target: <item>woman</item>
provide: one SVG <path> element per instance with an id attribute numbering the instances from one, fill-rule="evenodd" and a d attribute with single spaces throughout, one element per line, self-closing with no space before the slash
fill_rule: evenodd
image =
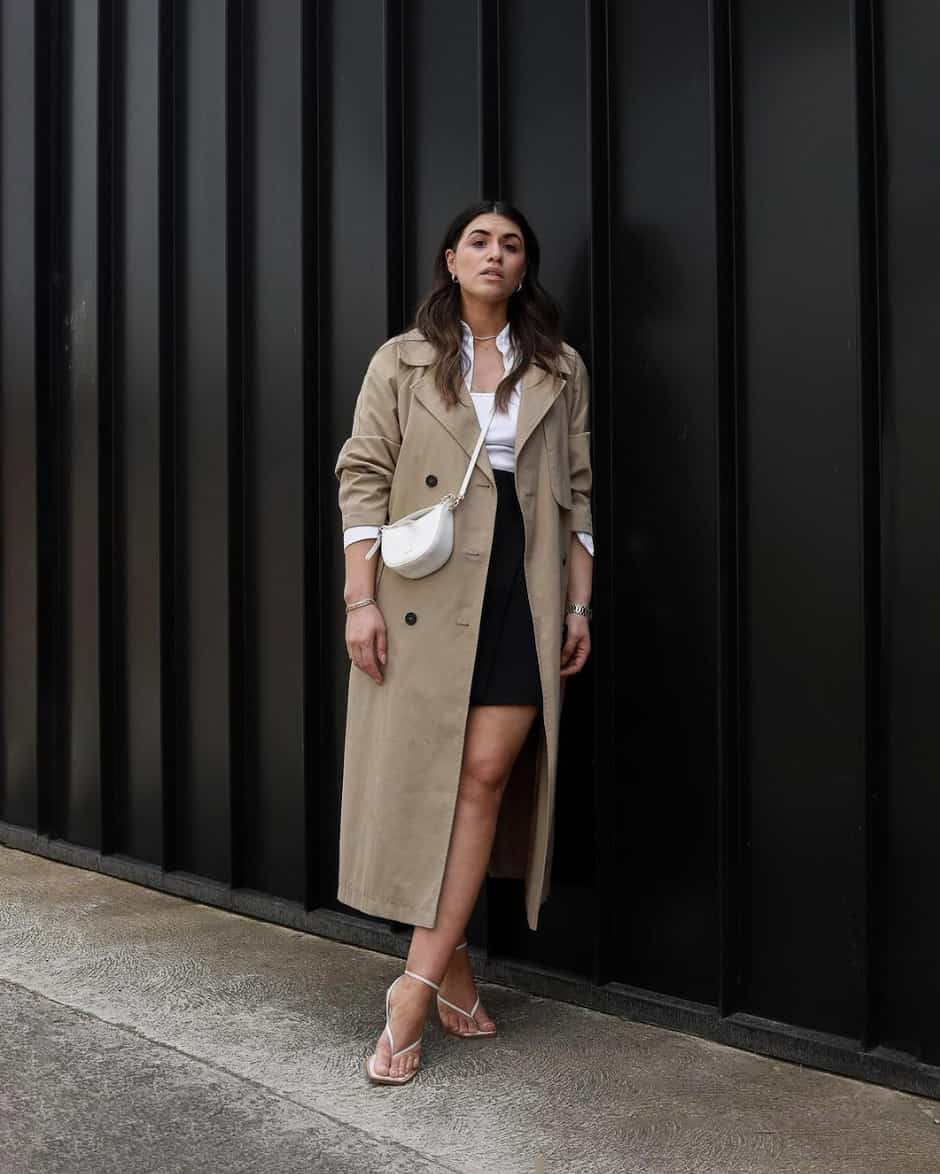
<path id="1" fill-rule="evenodd" d="M 339 900 L 355 908 L 415 926 L 405 969 L 386 994 L 386 1025 L 365 1070 L 373 1083 L 404 1084 L 418 1072 L 421 1036 L 433 991 L 444 1029 L 462 1038 L 492 1036 L 497 1029 L 477 997 L 463 934 L 487 870 L 493 875 L 524 876 L 528 922 L 533 931 L 549 888 L 559 716 L 565 679 L 582 670 L 590 651 L 589 617 L 593 564 L 588 376 L 579 354 L 561 339 L 558 309 L 538 281 L 540 246 L 521 212 L 503 202 L 480 202 L 455 217 L 436 255 L 433 289 L 416 311 L 414 328 L 389 340 L 373 354 L 356 403 L 352 431 L 336 462 L 346 561 L 346 643 L 350 661 L 340 839 Z M 496 406 L 463 502 L 454 514 L 454 552 L 439 571 L 408 580 L 367 557 L 382 526 L 458 490 L 481 430 Z"/>

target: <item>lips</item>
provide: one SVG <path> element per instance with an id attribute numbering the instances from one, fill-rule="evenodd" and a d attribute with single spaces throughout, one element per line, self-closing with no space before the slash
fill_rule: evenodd
<path id="1" fill-rule="evenodd" d="M 482 271 L 481 275 L 485 276 L 489 275 L 501 277 L 503 273 L 499 270 L 490 269 Z"/>

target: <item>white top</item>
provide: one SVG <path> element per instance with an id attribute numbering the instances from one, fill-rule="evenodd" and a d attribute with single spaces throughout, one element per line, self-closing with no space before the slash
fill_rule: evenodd
<path id="1" fill-rule="evenodd" d="M 515 456 L 515 441 L 518 419 L 520 397 L 518 391 L 513 390 L 507 412 L 497 412 L 493 417 L 484 443 L 492 468 L 508 471 L 514 470 Z M 495 391 L 487 392 L 470 392 L 481 428 L 485 427 L 492 410 Z"/>
<path id="2" fill-rule="evenodd" d="M 492 469 L 515 471 L 515 441 L 521 392 L 521 379 L 513 388 L 507 412 L 499 411 L 494 416 L 484 443 Z M 461 356 L 466 387 L 470 393 L 482 430 L 492 410 L 494 391 L 473 391 L 474 351 L 472 329 L 461 319 L 463 331 Z M 509 373 L 513 360 L 509 322 L 496 337 L 495 342 L 503 357 L 504 373 Z M 347 528 L 344 532 L 344 548 L 356 541 L 367 538 L 375 538 L 379 532 L 378 527 L 364 525 Z M 586 532 L 576 531 L 578 538 L 590 554 L 594 555 L 593 536 Z"/>

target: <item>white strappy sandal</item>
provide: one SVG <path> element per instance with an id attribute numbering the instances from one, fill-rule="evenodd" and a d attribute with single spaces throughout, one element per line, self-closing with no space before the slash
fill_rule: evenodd
<path id="1" fill-rule="evenodd" d="M 437 1000 L 470 1020 L 476 1030 L 464 1033 L 454 1031 L 441 1024 L 444 1031 L 449 1034 L 461 1039 L 488 1038 L 497 1035 L 497 1030 L 480 1030 L 476 1024 L 475 1015 L 481 1001 L 478 995 L 472 1008 L 468 1011 L 451 1002 L 438 993 Z M 466 949 L 468 945 L 466 940 L 455 948 L 458 949 Z"/>
<path id="2" fill-rule="evenodd" d="M 436 991 L 440 990 L 440 985 L 412 971 L 405 969 L 403 973 L 391 983 L 386 992 L 386 1024 L 384 1029 L 388 1036 L 392 1052 L 391 1060 L 414 1049 L 422 1042 L 423 1034 L 416 1040 L 404 1048 L 396 1051 L 394 1038 L 390 1025 L 390 997 L 392 989 L 400 979 L 406 975 L 431 987 Z M 367 1077 L 372 1083 L 379 1084 L 401 1085 L 411 1081 L 420 1069 L 416 1069 L 402 1076 L 396 1077 L 375 1073 L 373 1065 L 375 1052 L 366 1059 L 366 1071 Z"/>

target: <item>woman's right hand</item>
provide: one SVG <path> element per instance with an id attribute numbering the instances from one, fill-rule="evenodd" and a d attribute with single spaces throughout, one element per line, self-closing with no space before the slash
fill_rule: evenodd
<path id="1" fill-rule="evenodd" d="M 353 664 L 367 674 L 379 685 L 384 682 L 379 664 L 385 665 L 387 657 L 387 637 L 385 621 L 379 605 L 374 603 L 352 610 L 347 616 L 345 639 L 348 653 Z"/>

